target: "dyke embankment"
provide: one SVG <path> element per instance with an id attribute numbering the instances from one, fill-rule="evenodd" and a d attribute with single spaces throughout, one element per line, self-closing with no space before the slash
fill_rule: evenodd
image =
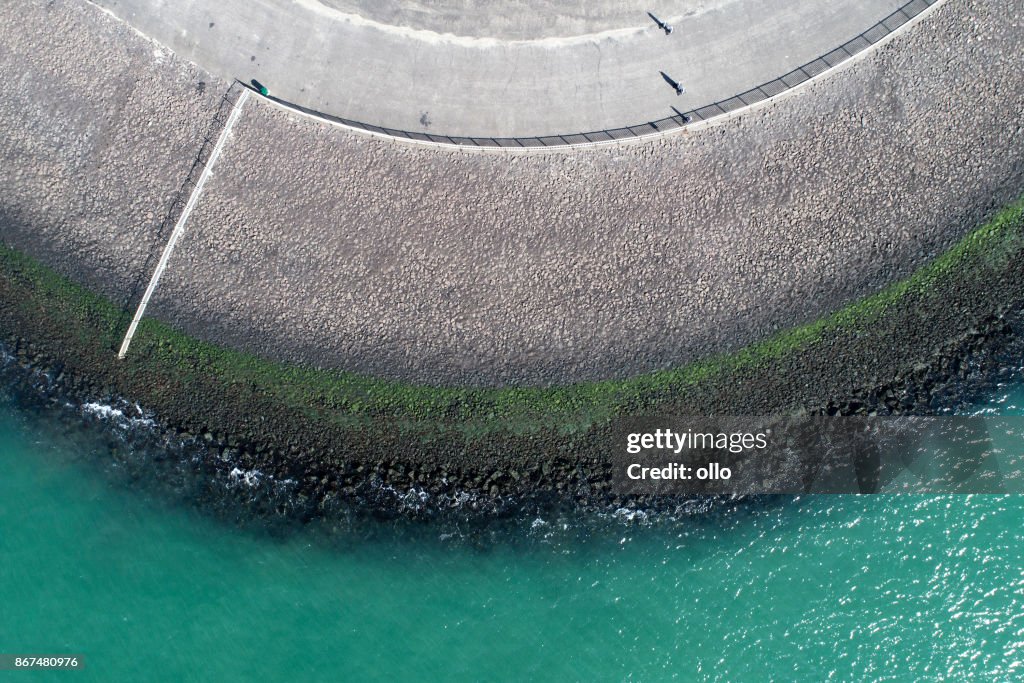
<path id="1" fill-rule="evenodd" d="M 0 332 L 24 363 L 47 369 L 77 395 L 128 399 L 146 406 L 168 427 L 203 439 L 219 459 L 297 482 L 315 510 L 370 483 L 438 495 L 471 492 L 490 510 L 529 491 L 562 500 L 601 500 L 607 490 L 609 424 L 634 414 L 760 414 L 794 412 L 935 411 L 961 392 L 944 389 L 988 372 L 1016 337 L 1024 283 L 1019 202 L 1024 182 L 1024 98 L 1017 56 L 1024 36 L 1013 2 L 949 3 L 877 51 L 784 100 L 716 126 L 633 145 L 560 154 L 478 155 L 407 147 L 300 120 L 262 103 L 247 108 L 125 360 L 116 360 L 117 345 L 173 222 L 169 220 L 230 87 L 87 5 L 29 2 L 1 29 L 0 73 L 16 85 L 0 103 L 0 155 L 7 171 L 0 181 Z M 44 33 L 54 38 L 44 51 L 33 37 Z"/>
<path id="2" fill-rule="evenodd" d="M 681 366 L 756 343 L 780 330 L 811 322 L 913 273 L 1018 197 L 1024 184 L 1024 88 L 1017 58 L 1024 46 L 1014 2 L 948 2 L 887 44 L 790 97 L 720 124 L 634 145 L 548 154 L 477 154 L 413 147 L 366 137 L 296 116 L 254 99 L 247 105 L 148 309 L 149 314 L 196 338 L 281 361 L 435 386 L 548 386 L 625 377 Z M 3 242 L 129 309 L 137 302 L 170 231 L 168 216 L 208 137 L 228 85 L 141 37 L 93 7 L 32 1 L 5 28 L 0 73 L 17 84 L 0 105 L 0 156 L 8 172 L 0 181 Z M 52 47 L 39 51 L 32 35 L 52 34 Z"/>

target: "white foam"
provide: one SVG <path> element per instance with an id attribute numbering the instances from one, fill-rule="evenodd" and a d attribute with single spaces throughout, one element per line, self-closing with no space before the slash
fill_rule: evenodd
<path id="1" fill-rule="evenodd" d="M 613 512 L 613 517 L 622 520 L 630 522 L 638 521 L 641 522 L 646 522 L 649 516 L 645 510 L 636 510 L 625 508 L 618 508 Z"/>
<path id="2" fill-rule="evenodd" d="M 229 476 L 234 483 L 242 483 L 251 488 L 258 485 L 263 474 L 258 469 L 249 470 L 245 470 L 236 467 L 231 470 Z"/>
<path id="3" fill-rule="evenodd" d="M 103 419 L 108 419 L 125 418 L 124 413 L 119 409 L 112 406 L 95 402 L 89 402 L 82 405 L 83 412 L 94 415 Z"/>
<path id="4" fill-rule="evenodd" d="M 111 421 L 122 426 L 134 426 L 153 427 L 156 423 L 152 418 L 146 415 L 145 411 L 137 404 L 124 404 L 126 409 L 131 408 L 135 410 L 136 416 L 129 416 L 121 408 L 98 402 L 88 402 L 81 405 L 81 409 L 84 414 L 91 415 L 104 420 Z"/>

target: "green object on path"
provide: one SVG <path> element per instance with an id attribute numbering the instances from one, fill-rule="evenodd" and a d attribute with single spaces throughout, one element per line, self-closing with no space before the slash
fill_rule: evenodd
<path id="1" fill-rule="evenodd" d="M 269 95 L 269 91 L 268 90 L 265 86 L 261 86 L 259 90 L 260 94 L 264 96 L 268 96 Z"/>

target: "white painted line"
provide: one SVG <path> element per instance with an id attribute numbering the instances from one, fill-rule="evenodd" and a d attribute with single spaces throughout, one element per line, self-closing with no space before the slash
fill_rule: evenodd
<path id="1" fill-rule="evenodd" d="M 236 102 L 225 126 L 221 133 L 196 186 L 192 192 L 186 205 L 173 230 L 129 327 L 119 351 L 118 358 L 123 359 L 127 352 L 138 325 L 166 267 L 176 244 L 183 233 L 188 219 L 201 195 L 206 182 L 212 176 L 212 168 L 220 155 L 232 129 L 241 114 L 242 108 L 249 95 L 249 89 L 243 89 L 242 94 Z"/>

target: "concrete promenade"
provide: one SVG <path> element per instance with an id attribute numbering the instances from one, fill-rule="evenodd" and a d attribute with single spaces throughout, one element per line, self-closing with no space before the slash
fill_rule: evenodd
<path id="1" fill-rule="evenodd" d="M 1024 33 L 1020 0 L 948 1 L 925 20 L 869 56 L 784 100 L 707 128 L 630 146 L 524 156 L 478 154 L 419 148 L 359 136 L 250 100 L 154 296 L 149 312 L 198 337 L 282 359 L 424 382 L 449 384 L 550 383 L 622 376 L 680 364 L 757 341 L 780 329 L 814 319 L 906 275 L 945 249 L 1024 190 Z M 0 181 L 1 238 L 117 301 L 152 272 L 145 262 L 166 243 L 162 213 L 177 190 L 228 83 L 163 50 L 89 5 L 28 0 L 0 27 L 0 75 L 11 85 L 0 105 L 0 156 L 8 172 Z M 35 36 L 49 34 L 52 47 L 40 51 Z"/>
<path id="2" fill-rule="evenodd" d="M 277 96 L 321 112 L 384 127 L 448 135 L 498 137 L 562 134 L 622 127 L 673 116 L 673 106 L 686 111 L 726 99 L 783 74 L 836 48 L 887 16 L 907 0 L 866 0 L 838 3 L 831 0 L 800 0 L 782 3 L 759 0 L 673 0 L 657 11 L 676 29 L 667 37 L 646 14 L 647 6 L 597 2 L 591 22 L 581 18 L 591 11 L 542 0 L 531 0 L 513 8 L 502 4 L 445 5 L 417 13 L 397 6 L 387 13 L 370 0 L 323 3 L 317 0 L 179 0 L 93 0 L 151 37 L 222 78 L 259 79 Z M 661 75 L 662 70 L 687 88 L 679 97 Z M 531 40 L 501 38 L 528 34 Z"/>

